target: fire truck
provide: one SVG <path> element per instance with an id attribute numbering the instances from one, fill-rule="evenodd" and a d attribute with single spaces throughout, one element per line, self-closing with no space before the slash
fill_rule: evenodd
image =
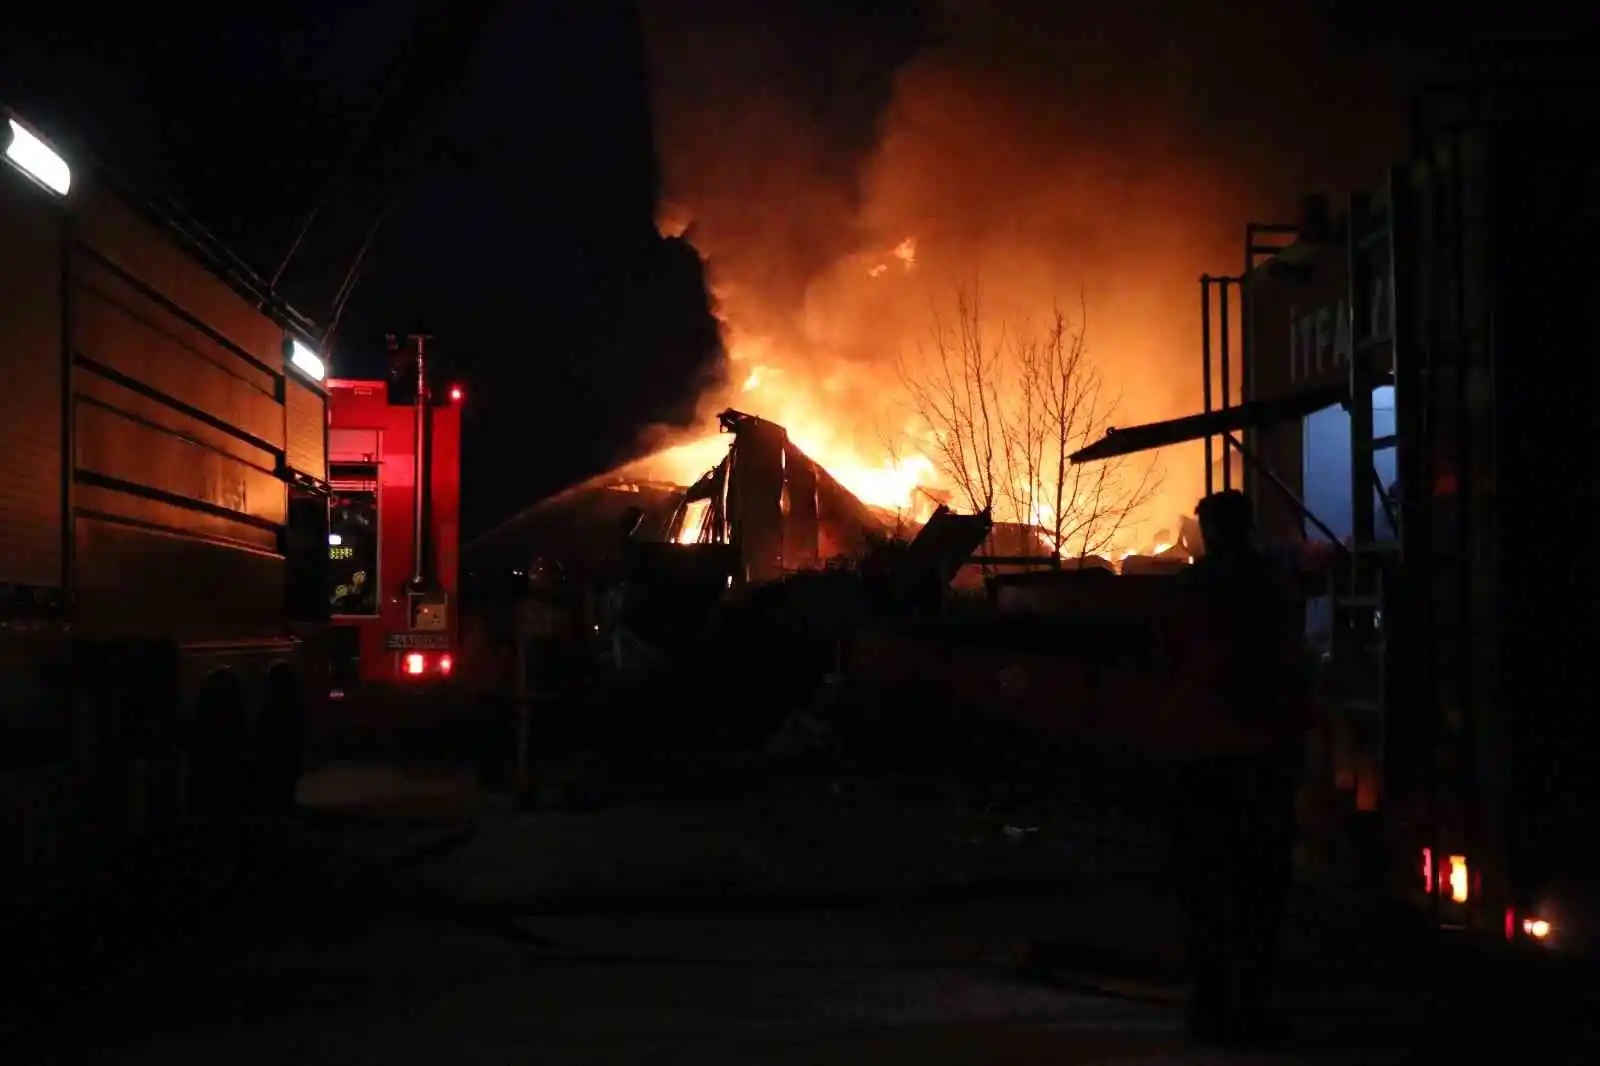
<path id="1" fill-rule="evenodd" d="M 87 160 L 67 158 L 20 116 L 0 109 L 0 419 L 8 456 L 0 468 L 0 691 L 7 722 L 4 777 L 12 855 L 22 855 L 21 893 L 52 905 L 114 877 L 121 858 L 198 841 L 233 839 L 258 817 L 287 809 L 299 774 L 304 724 L 313 713 L 327 605 L 319 594 L 327 529 L 325 369 L 313 328 L 213 239 L 178 212 L 136 194 Z"/>
<path id="2" fill-rule="evenodd" d="M 1319 540 L 1336 551 L 1330 586 L 1308 604 L 1308 635 L 1322 662 L 1323 724 L 1309 774 L 1328 786 L 1323 865 L 1336 881 L 1395 894 L 1424 908 L 1439 927 L 1575 948 L 1595 945 L 1600 868 L 1593 845 L 1600 819 L 1600 718 L 1588 710 L 1595 685 L 1596 571 L 1583 535 L 1594 511 L 1596 308 L 1600 231 L 1592 200 L 1600 179 L 1594 91 L 1520 83 L 1429 94 L 1418 102 L 1412 156 L 1338 210 L 1311 196 L 1298 222 L 1248 226 L 1241 273 L 1205 279 L 1204 411 L 1186 418 L 1114 432 L 1074 457 L 1086 462 L 1191 440 L 1224 457 L 1209 487 L 1240 487 L 1255 498 L 1267 537 Z"/>
<path id="3" fill-rule="evenodd" d="M 393 370 L 388 380 L 331 380 L 329 452 L 332 499 L 328 535 L 327 599 L 333 618 L 329 724 L 339 740 L 373 740 L 447 721 L 458 708 L 456 678 L 459 655 L 457 604 L 459 553 L 461 388 L 435 382 L 425 335 L 390 339 Z"/>

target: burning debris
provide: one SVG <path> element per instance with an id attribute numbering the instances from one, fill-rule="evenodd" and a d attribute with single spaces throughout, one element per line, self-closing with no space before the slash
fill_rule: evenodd
<path id="1" fill-rule="evenodd" d="M 536 503 L 467 547 L 476 569 L 527 569 L 538 558 L 559 558 L 593 573 L 617 570 L 628 542 L 734 547 L 745 581 L 759 584 L 793 572 L 824 568 L 840 560 L 859 560 L 868 546 L 893 539 L 912 541 L 935 513 L 950 515 L 951 491 L 911 486 L 905 496 L 883 491 L 865 499 L 794 440 L 786 426 L 730 407 L 719 414 L 720 434 L 663 450 Z M 1050 566 L 1049 532 L 1035 524 L 991 521 L 984 516 L 985 537 L 975 547 L 987 573 L 1004 573 Z M 1146 553 L 1063 555 L 1057 569 L 1140 573 L 1165 572 L 1190 560 L 1186 547 L 1162 542 Z M 950 573 L 959 586 L 983 579 L 963 558 Z M 873 500 L 915 500 L 916 506 L 879 506 Z M 888 482 L 866 479 L 869 488 L 885 489 Z M 862 470 L 853 468 L 859 485 Z"/>
<path id="2" fill-rule="evenodd" d="M 634 464 L 560 492 L 513 517 L 468 547 L 478 565 L 523 568 L 537 557 L 577 557 L 597 566 L 611 564 L 627 541 L 738 546 L 748 581 L 768 581 L 786 572 L 819 568 L 836 559 L 858 557 L 868 542 L 888 536 L 892 526 L 790 440 L 784 426 L 731 408 L 721 413 L 720 457 L 706 464 L 698 477 L 667 481 L 642 476 L 641 464 Z"/>
<path id="3" fill-rule="evenodd" d="M 858 556 L 872 537 L 882 537 L 887 530 L 863 503 L 792 442 L 783 426 L 730 408 L 718 417 L 724 431 L 734 436 L 723 460 L 688 488 L 667 529 L 667 538 L 681 544 L 737 544 L 748 581 L 768 581 L 788 571 L 817 568 L 836 558 Z"/>
<path id="4" fill-rule="evenodd" d="M 914 268 L 916 261 L 916 241 L 914 237 L 907 237 L 893 249 L 892 256 L 901 262 L 904 269 L 908 271 Z M 868 271 L 868 276 L 872 278 L 882 277 L 889 269 L 888 263 L 879 262 Z"/>

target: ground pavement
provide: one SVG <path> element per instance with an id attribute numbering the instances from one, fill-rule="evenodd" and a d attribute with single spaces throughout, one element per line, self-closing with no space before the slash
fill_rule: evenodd
<path id="1" fill-rule="evenodd" d="M 354 809 L 370 824 L 362 847 L 389 833 L 383 876 L 352 877 L 321 895 L 310 891 L 251 935 L 238 931 L 227 948 L 156 962 L 85 1009 L 75 1032 L 36 1046 L 31 1061 L 307 1063 L 1020 1063 L 1422 1062 L 1408 1049 L 1369 1044 L 1334 1025 L 1311 1042 L 1241 1057 L 1194 1048 L 1181 1036 L 1171 983 L 1074 980 L 1072 969 L 1057 967 L 1049 984 L 1022 979 L 1018 967 L 1042 927 L 1068 941 L 1124 931 L 1124 941 L 1165 940 L 1157 847 L 1136 829 L 1096 816 L 975 811 L 973 804 L 879 782 L 785 782 L 740 799 L 648 803 L 587 814 L 527 814 L 476 795 L 466 783 L 376 767 L 347 767 L 301 791 L 326 819 Z"/>

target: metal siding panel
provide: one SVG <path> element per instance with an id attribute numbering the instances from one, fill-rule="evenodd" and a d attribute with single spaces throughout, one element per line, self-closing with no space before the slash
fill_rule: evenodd
<path id="1" fill-rule="evenodd" d="M 203 412 L 274 447 L 283 446 L 283 412 L 270 377 L 255 369 L 103 271 L 79 274 L 79 284 L 74 288 L 73 347 L 76 355 L 106 367 L 169 398 Z"/>
<path id="2" fill-rule="evenodd" d="M 87 639 L 152 639 L 185 641 L 254 640 L 283 635 L 287 624 L 283 619 L 284 561 L 282 557 L 81 515 L 76 518 L 78 630 Z"/>
<path id="3" fill-rule="evenodd" d="M 432 504 L 437 576 L 442 585 L 454 595 L 459 591 L 459 547 L 461 407 L 453 405 L 433 410 L 433 436 Z M 460 619 L 458 606 L 452 613 L 452 625 Z"/>
<path id="4" fill-rule="evenodd" d="M 73 192 L 78 213 L 78 236 L 86 245 L 208 325 L 272 371 L 283 372 L 283 330 L 178 245 L 175 241 L 108 192 L 86 182 Z"/>
<path id="5" fill-rule="evenodd" d="M 1343 383 L 1348 375 L 1343 336 L 1335 318 L 1346 295 L 1346 271 L 1342 242 L 1323 246 L 1296 246 L 1284 262 L 1268 261 L 1250 274 L 1255 389 L 1260 398 Z M 1304 422 L 1298 422 L 1259 430 L 1252 436 L 1257 456 L 1291 491 L 1304 492 Z M 1259 529 L 1268 539 L 1296 539 L 1303 535 L 1305 524 L 1297 508 L 1275 487 L 1259 482 L 1256 491 Z M 1285 263 L 1291 258 L 1301 265 L 1290 269 Z"/>
<path id="6" fill-rule="evenodd" d="M 330 462 L 377 462 L 380 458 L 380 432 L 376 429 L 361 429 L 333 428 L 329 431 L 329 444 Z"/>
<path id="7" fill-rule="evenodd" d="M 1496 595 L 1492 615 L 1500 645 L 1496 692 L 1508 724 L 1507 746 L 1517 754 L 1513 786 L 1523 802 L 1513 817 L 1511 840 L 1521 871 L 1538 876 L 1575 863 L 1595 873 L 1594 849 L 1584 845 L 1600 812 L 1593 784 L 1600 771 L 1600 721 L 1590 708 L 1596 678 L 1592 636 L 1600 626 L 1596 561 L 1582 540 L 1598 509 L 1592 458 L 1597 444 L 1595 368 L 1600 359 L 1600 228 L 1592 207 L 1600 193 L 1600 153 L 1595 135 L 1553 138 L 1532 131 L 1508 136 L 1502 147 L 1496 254 L 1497 342 L 1493 365 L 1495 573 Z"/>
<path id="8" fill-rule="evenodd" d="M 291 375 L 285 381 L 285 462 L 290 469 L 322 479 L 327 477 L 326 441 L 327 437 L 327 408 L 324 396 Z"/>
<path id="9" fill-rule="evenodd" d="M 32 187 L 7 170 L 0 172 L 0 329 L 0 421 L 8 430 L 7 454 L 0 466 L 0 583 L 59 587 L 63 579 L 61 378 L 62 266 L 61 218 Z"/>
<path id="10" fill-rule="evenodd" d="M 405 619 L 404 601 L 395 593 L 413 573 L 414 563 L 415 431 L 411 408 L 384 406 L 379 409 L 388 419 L 381 435 L 382 454 L 379 475 L 380 568 L 382 607 L 388 624 L 397 629 L 410 628 Z"/>
<path id="11" fill-rule="evenodd" d="M 75 405 L 77 439 L 75 461 L 79 471 L 101 475 L 280 526 L 286 521 L 287 485 L 276 476 L 190 440 L 81 398 Z"/>
<path id="12" fill-rule="evenodd" d="M 133 495 L 115 488 L 92 484 L 79 484 L 75 490 L 75 509 L 78 514 L 114 518 L 141 525 L 183 532 L 199 537 L 237 545 L 255 551 L 277 551 L 280 537 L 278 532 L 215 514 L 195 510 L 159 500 Z"/>
<path id="13" fill-rule="evenodd" d="M 166 403 L 135 391 L 80 364 L 75 373 L 73 384 L 76 397 L 95 401 L 182 436 L 188 437 L 207 447 L 264 470 L 276 469 L 277 453 L 249 442 L 233 434 L 205 423 Z"/>

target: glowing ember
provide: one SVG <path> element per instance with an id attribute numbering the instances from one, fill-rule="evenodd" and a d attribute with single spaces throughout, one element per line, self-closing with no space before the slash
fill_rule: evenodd
<path id="1" fill-rule="evenodd" d="M 695 544 L 700 542 L 704 531 L 704 523 L 709 511 L 710 501 L 705 499 L 691 501 L 686 505 L 680 531 L 676 539 L 678 544 Z"/>
<path id="2" fill-rule="evenodd" d="M 893 250 L 893 255 L 902 262 L 906 270 L 912 269 L 916 262 L 916 252 L 917 246 L 915 238 L 907 237 Z"/>

